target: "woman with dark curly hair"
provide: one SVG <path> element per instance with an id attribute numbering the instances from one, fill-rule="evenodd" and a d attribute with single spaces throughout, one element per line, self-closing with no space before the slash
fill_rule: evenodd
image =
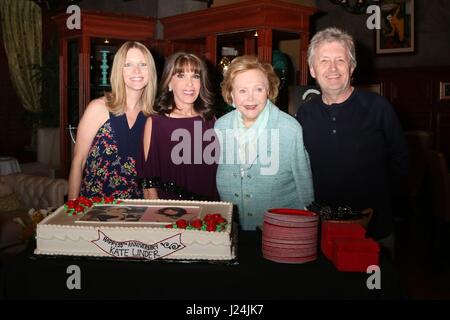
<path id="1" fill-rule="evenodd" d="M 214 130 L 215 116 L 212 108 L 213 98 L 205 62 L 197 56 L 190 53 L 178 52 L 169 57 L 165 65 L 161 81 L 159 98 L 154 109 L 158 114 L 150 116 L 146 123 L 143 138 L 143 148 L 140 161 L 140 175 L 143 179 L 144 197 L 148 199 L 218 200 L 218 196 L 215 180 L 218 152 L 216 152 L 218 145 Z"/>

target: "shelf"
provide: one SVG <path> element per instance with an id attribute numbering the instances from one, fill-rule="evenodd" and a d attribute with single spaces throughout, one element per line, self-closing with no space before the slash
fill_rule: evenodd
<path id="1" fill-rule="evenodd" d="M 283 1 L 271 0 L 250 0 L 182 14 L 159 19 L 164 27 L 164 37 L 168 44 L 168 54 L 173 53 L 185 47 L 191 46 L 194 52 L 202 55 L 217 67 L 221 57 L 221 47 L 226 46 L 234 47 L 239 51 L 239 55 L 246 54 L 256 54 L 261 61 L 271 63 L 273 49 L 277 49 L 280 41 L 285 40 L 298 39 L 298 63 L 300 74 L 297 81 L 301 85 L 306 85 L 308 80 L 307 51 L 309 40 L 310 17 L 317 12 L 317 9 Z M 255 32 L 259 33 L 258 37 L 254 37 Z M 194 44 L 192 39 L 196 39 Z"/>

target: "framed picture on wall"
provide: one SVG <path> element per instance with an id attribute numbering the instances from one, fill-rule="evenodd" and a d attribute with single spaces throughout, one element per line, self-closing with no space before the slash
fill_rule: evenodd
<path id="1" fill-rule="evenodd" d="M 376 31 L 376 54 L 397 53 L 414 52 L 414 0 L 384 0 L 380 2 L 381 14 L 381 28 Z"/>
<path id="2" fill-rule="evenodd" d="M 440 82 L 440 100 L 450 100 L 450 82 Z"/>

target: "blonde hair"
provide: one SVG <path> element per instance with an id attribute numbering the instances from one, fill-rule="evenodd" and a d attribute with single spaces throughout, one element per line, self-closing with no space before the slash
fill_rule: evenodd
<path id="1" fill-rule="evenodd" d="M 350 65 L 353 69 L 356 68 L 357 63 L 356 58 L 355 48 L 354 41 L 351 35 L 344 31 L 340 29 L 333 27 L 329 27 L 315 34 L 311 40 L 308 48 L 307 55 L 308 63 L 311 68 L 313 66 L 313 62 L 315 51 L 322 43 L 327 42 L 337 42 L 341 44 L 346 48 L 348 56 L 350 61 Z"/>
<path id="2" fill-rule="evenodd" d="M 268 91 L 268 99 L 275 103 L 276 99 L 278 95 L 278 89 L 280 81 L 273 68 L 269 63 L 264 63 L 259 61 L 257 57 L 252 55 L 244 55 L 246 56 L 241 56 L 234 59 L 229 66 L 224 76 L 221 86 L 222 96 L 226 103 L 231 104 L 233 103 L 232 94 L 233 86 L 233 82 L 237 75 L 243 72 L 251 70 L 260 70 L 267 78 L 269 86 Z"/>
<path id="3" fill-rule="evenodd" d="M 140 50 L 144 56 L 145 62 L 147 63 L 149 75 L 148 83 L 144 88 L 141 96 L 139 102 L 142 106 L 143 113 L 147 116 L 154 113 L 153 105 L 154 105 L 157 88 L 157 75 L 154 60 L 150 52 L 145 45 L 139 42 L 131 41 L 127 41 L 118 50 L 114 57 L 110 80 L 111 84 L 111 92 L 106 94 L 107 106 L 110 112 L 117 116 L 125 113 L 126 109 L 126 88 L 123 76 L 123 67 L 125 63 L 127 54 L 130 49 L 135 48 Z"/>

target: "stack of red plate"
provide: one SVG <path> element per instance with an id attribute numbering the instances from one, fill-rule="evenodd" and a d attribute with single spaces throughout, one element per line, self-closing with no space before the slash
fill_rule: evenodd
<path id="1" fill-rule="evenodd" d="M 318 214 L 308 211 L 293 209 L 270 209 L 265 213 L 264 218 L 262 244 L 262 250 L 264 258 L 277 262 L 286 263 L 302 263 L 312 261 L 317 259 L 317 252 L 318 230 L 319 219 Z"/>

